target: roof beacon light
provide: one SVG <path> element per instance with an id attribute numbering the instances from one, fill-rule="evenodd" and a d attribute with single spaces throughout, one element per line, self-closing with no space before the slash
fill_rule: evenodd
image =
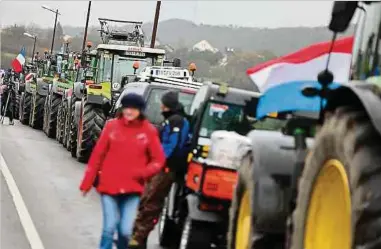
<path id="1" fill-rule="evenodd" d="M 139 61 L 134 61 L 133 65 L 134 73 L 135 74 L 136 74 L 136 70 L 139 69 L 140 65 Z"/>
<path id="2" fill-rule="evenodd" d="M 192 62 L 191 64 L 190 62 L 188 69 L 192 74 L 193 77 L 194 73 L 197 69 L 196 64 Z"/>

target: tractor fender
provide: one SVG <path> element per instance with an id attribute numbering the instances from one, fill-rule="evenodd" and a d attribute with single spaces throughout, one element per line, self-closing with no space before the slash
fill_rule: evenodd
<path id="1" fill-rule="evenodd" d="M 43 96 L 47 96 L 49 93 L 49 83 L 44 82 L 40 77 L 38 80 L 37 78 L 37 83 L 36 90 L 39 95 Z"/>
<path id="2" fill-rule="evenodd" d="M 73 91 L 74 95 L 78 98 L 82 98 L 84 96 L 82 88 L 83 88 L 83 83 L 79 82 L 75 82 L 73 87 Z"/>
<path id="3" fill-rule="evenodd" d="M 212 212 L 202 211 L 198 209 L 199 203 L 199 197 L 194 194 L 190 194 L 185 198 L 187 199 L 188 209 L 188 214 L 191 219 L 200 221 L 213 222 L 220 222 L 223 220 L 221 216 L 216 213 Z"/>
<path id="4" fill-rule="evenodd" d="M 53 79 L 52 83 L 50 85 L 50 89 L 53 93 L 57 93 L 58 91 L 58 83 L 57 79 Z"/>
<path id="5" fill-rule="evenodd" d="M 254 217 L 255 229 L 264 233 L 274 233 L 283 232 L 285 228 L 287 218 L 289 214 L 289 208 L 291 189 L 291 182 L 294 171 L 296 159 L 294 140 L 293 136 L 287 136 L 278 131 L 273 131 L 253 130 L 248 135 L 252 143 L 253 167 L 251 180 L 252 179 L 254 191 L 252 191 L 252 195 L 253 205 L 252 210 L 256 210 L 253 214 Z M 312 139 L 307 139 L 308 148 L 312 145 Z"/>
<path id="6" fill-rule="evenodd" d="M 340 106 L 349 106 L 359 105 L 365 110 L 377 132 L 381 135 L 381 111 L 379 107 L 381 106 L 381 87 L 373 83 L 369 83 L 362 81 L 352 81 L 334 90 L 331 90 L 328 96 L 327 100 L 327 104 L 325 110 L 330 111 L 335 109 Z"/>
<path id="7" fill-rule="evenodd" d="M 75 124 L 78 124 L 80 119 L 80 117 L 82 110 L 82 101 L 78 101 L 75 103 L 74 118 Z"/>

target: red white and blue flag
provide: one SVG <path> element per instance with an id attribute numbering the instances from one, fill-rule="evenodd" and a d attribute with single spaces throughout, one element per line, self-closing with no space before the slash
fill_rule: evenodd
<path id="1" fill-rule="evenodd" d="M 331 43 L 330 41 L 311 45 L 298 51 L 255 66 L 247 70 L 248 75 L 258 87 L 263 94 L 260 100 L 261 107 L 259 113 L 257 109 L 257 117 L 262 117 L 271 112 L 278 111 L 288 111 L 295 110 L 318 111 L 320 108 L 320 102 L 319 97 L 313 98 L 307 98 L 302 95 L 301 90 L 306 85 L 319 88 L 321 87 L 317 80 L 318 74 L 326 68 Z M 352 36 L 336 40 L 333 45 L 328 67 L 334 76 L 334 81 L 331 87 L 337 87 L 338 85 L 349 81 L 351 68 L 352 53 L 354 37 Z"/>
<path id="2" fill-rule="evenodd" d="M 18 55 L 12 62 L 12 67 L 15 72 L 18 73 L 22 71 L 22 67 L 25 63 L 25 48 L 23 47 Z"/>

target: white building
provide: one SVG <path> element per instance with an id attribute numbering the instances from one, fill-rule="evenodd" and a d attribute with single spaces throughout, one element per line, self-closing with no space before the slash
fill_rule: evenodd
<path id="1" fill-rule="evenodd" d="M 193 50 L 197 50 L 202 52 L 205 51 L 209 51 L 214 53 L 218 52 L 218 49 L 213 47 L 208 41 L 204 40 L 203 40 L 199 42 L 192 47 Z"/>

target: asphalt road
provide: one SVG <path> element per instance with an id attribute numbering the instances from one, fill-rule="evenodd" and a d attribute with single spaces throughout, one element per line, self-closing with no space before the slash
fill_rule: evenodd
<path id="1" fill-rule="evenodd" d="M 0 176 L 1 197 L 0 202 L 1 219 L 0 248 L 5 249 L 34 249 L 30 244 L 30 239 L 35 244 L 39 237 L 43 247 L 34 247 L 40 249 L 97 249 L 100 235 L 102 218 L 99 198 L 96 192 L 92 191 L 86 198 L 82 197 L 78 189 L 85 165 L 77 162 L 59 143 L 52 139 L 47 138 L 44 133 L 23 125 L 16 121 L 14 126 L 9 126 L 7 119 L 4 124 L 0 126 L 0 162 L 2 168 Z M 9 185 L 9 178 L 13 178 L 27 211 L 25 211 L 20 215 L 16 209 L 16 204 L 21 202 L 11 195 L 13 189 Z M 149 239 L 149 249 L 161 249 L 157 244 L 157 233 L 155 229 Z M 28 212 L 33 224 L 28 223 L 24 212 Z M 34 226 L 36 233 L 35 237 L 26 235 L 32 231 Z M 7 176 L 4 172 L 5 166 L 11 173 Z M 4 159 L 6 166 L 1 162 L 1 155 Z M 24 231 L 25 226 L 29 232 Z"/>

